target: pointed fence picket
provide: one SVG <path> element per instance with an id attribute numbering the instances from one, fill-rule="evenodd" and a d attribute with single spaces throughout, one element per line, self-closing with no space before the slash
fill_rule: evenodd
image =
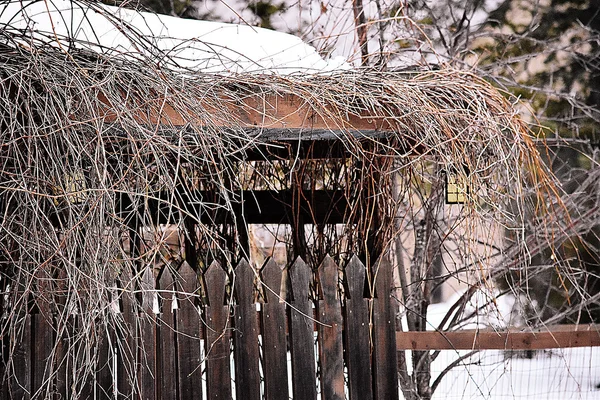
<path id="1" fill-rule="evenodd" d="M 370 298 L 370 290 L 365 290 L 365 281 L 371 272 L 354 256 L 343 269 L 327 255 L 315 271 L 299 258 L 289 267 L 287 274 L 271 259 L 257 272 L 244 259 L 229 271 L 214 261 L 206 271 L 195 271 L 186 261 L 176 271 L 168 268 L 158 271 L 149 266 L 140 266 L 140 271 L 121 270 L 106 273 L 106 282 L 114 301 L 108 311 L 113 316 L 104 324 L 99 324 L 97 345 L 87 353 L 83 341 L 75 340 L 84 320 L 75 311 L 64 294 L 67 277 L 59 275 L 54 282 L 56 293 L 54 300 L 66 314 L 56 315 L 43 295 L 31 296 L 30 309 L 22 312 L 23 323 L 3 387 L 8 399 L 83 399 L 181 400 L 202 399 L 281 399 L 314 400 L 345 399 L 348 392 L 350 399 L 398 399 L 397 378 L 395 374 L 395 306 L 391 298 L 391 265 L 383 261 L 375 265 L 376 298 Z M 74 366 L 85 355 L 96 372 L 85 378 L 78 376 Z M 52 343 L 56 340 L 56 354 L 51 358 Z M 61 331 L 55 328 L 58 317 L 62 325 Z M 289 275 L 289 283 L 281 281 Z"/>

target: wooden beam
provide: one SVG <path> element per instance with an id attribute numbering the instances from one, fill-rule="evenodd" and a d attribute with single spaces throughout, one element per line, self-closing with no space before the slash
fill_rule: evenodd
<path id="1" fill-rule="evenodd" d="M 199 106 L 206 111 L 205 116 L 210 114 L 210 124 L 214 126 L 273 129 L 293 129 L 335 131 L 353 130 L 358 131 L 394 131 L 388 119 L 366 111 L 358 113 L 349 113 L 333 104 L 323 102 L 319 104 L 309 104 L 305 99 L 293 94 L 263 94 L 259 93 L 250 95 L 246 93 L 238 98 L 231 98 L 231 95 L 224 94 L 216 102 L 214 97 L 209 99 L 198 98 Z M 199 126 L 206 126 L 208 122 L 197 115 L 197 107 L 195 111 L 173 106 L 178 102 L 170 96 L 146 94 L 143 98 L 123 100 L 114 104 L 101 91 L 97 97 L 102 105 L 100 110 L 105 122 L 117 122 L 124 115 L 123 106 L 128 107 L 128 117 L 133 111 L 135 120 L 142 124 L 178 126 L 192 125 Z"/>
<path id="2" fill-rule="evenodd" d="M 433 331 L 421 332 L 396 332 L 397 350 L 490 350 L 494 349 L 503 350 L 531 350 L 561 348 L 580 347 L 600 346 L 600 326 L 592 325 L 577 326 L 571 325 L 566 327 L 553 328 L 552 330 L 535 332 L 529 331 L 524 332 L 514 331 L 468 330 L 449 332 L 437 332 Z"/>
<path id="3" fill-rule="evenodd" d="M 128 214 L 136 211 L 141 215 L 150 215 L 152 219 L 151 223 L 155 224 L 174 223 L 181 217 L 178 212 L 178 207 L 191 215 L 198 217 L 202 223 L 212 224 L 233 223 L 233 216 L 249 224 L 289 224 L 293 215 L 301 215 L 307 223 L 317 223 L 328 224 L 345 223 L 348 206 L 348 202 L 343 191 L 335 190 L 303 190 L 299 208 L 293 209 L 293 192 L 289 190 L 246 191 L 230 193 L 230 203 L 233 214 L 226 211 L 226 204 L 225 199 L 214 192 L 208 191 L 195 191 L 190 194 L 177 192 L 175 198 L 175 205 L 171 204 L 173 197 L 171 193 L 160 193 L 147 199 L 140 198 L 140 206 L 147 204 L 147 213 L 140 208 L 136 210 L 129 195 L 124 195 L 119 198 L 117 204 L 118 213 L 124 217 Z"/>

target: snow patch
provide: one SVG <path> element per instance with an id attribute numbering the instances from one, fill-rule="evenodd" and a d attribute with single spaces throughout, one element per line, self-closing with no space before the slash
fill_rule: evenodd
<path id="1" fill-rule="evenodd" d="M 296 36 L 261 28 L 242 25 L 184 19 L 115 7 L 101 5 L 87 6 L 72 0 L 34 1 L 19 1 L 13 0 L 0 6 L 0 25 L 2 29 L 11 32 L 26 32 L 33 37 L 67 49 L 73 46 L 116 57 L 152 59 L 157 65 L 177 70 L 190 70 L 208 73 L 259 73 L 280 74 L 329 72 L 342 69 L 349 69 L 350 65 L 339 57 L 326 61 L 309 45 Z"/>

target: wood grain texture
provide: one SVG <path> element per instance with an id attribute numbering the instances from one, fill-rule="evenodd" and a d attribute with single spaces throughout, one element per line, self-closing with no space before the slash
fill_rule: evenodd
<path id="1" fill-rule="evenodd" d="M 159 359 L 157 363 L 157 374 L 158 398 L 164 400 L 177 400 L 177 381 L 176 356 L 175 331 L 174 312 L 173 314 L 174 281 L 171 272 L 167 267 L 163 267 L 158 283 L 157 289 L 159 290 L 160 308 L 160 314 L 157 321 L 157 339 Z"/>
<path id="2" fill-rule="evenodd" d="M 260 387 L 259 360 L 260 360 L 258 335 L 259 331 L 256 308 L 254 284 L 256 275 L 253 269 L 246 260 L 241 260 L 235 270 L 235 276 L 234 291 L 237 303 L 235 307 L 234 317 L 234 347 L 236 387 L 236 397 L 241 399 L 254 400 L 261 400 Z"/>
<path id="3" fill-rule="evenodd" d="M 11 400 L 29 400 L 31 391 L 31 371 L 32 367 L 31 363 L 32 337 L 31 333 L 32 325 L 32 319 L 30 314 L 23 313 L 22 318 L 21 330 L 17 334 L 15 338 L 15 344 L 12 363 L 10 365 L 12 374 L 9 385 L 9 394 Z"/>
<path id="4" fill-rule="evenodd" d="M 142 306 L 141 311 L 138 315 L 138 319 L 140 326 L 140 338 L 139 347 L 141 352 L 139 366 L 139 372 L 141 400 L 152 400 L 157 399 L 156 386 L 157 368 L 156 315 L 154 311 L 154 305 L 157 295 L 155 290 L 156 286 L 153 270 L 149 264 L 145 268 L 142 274 L 141 286 L 142 294 Z"/>
<path id="5" fill-rule="evenodd" d="M 297 400 L 317 400 L 314 343 L 314 326 L 312 302 L 309 296 L 309 285 L 313 278 L 311 269 L 301 258 L 297 258 L 289 270 L 292 294 L 291 304 L 288 308 L 290 349 L 292 362 L 292 376 L 293 398 Z"/>
<path id="6" fill-rule="evenodd" d="M 225 304 L 225 288 L 227 281 L 226 273 L 221 267 L 219 263 L 215 261 L 209 267 L 205 273 L 205 278 L 209 303 L 205 308 L 206 338 L 205 342 L 207 399 L 232 399 L 230 365 L 230 330 L 229 305 Z"/>
<path id="7" fill-rule="evenodd" d="M 369 300 L 364 297 L 364 289 L 366 273 L 366 268 L 358 258 L 354 255 L 345 267 L 345 277 L 348 289 L 344 310 L 346 359 L 348 371 L 348 385 L 350 400 L 369 400 L 373 398 L 371 381 L 370 338 L 370 319 Z"/>
<path id="8" fill-rule="evenodd" d="M 397 350 L 488 350 L 493 349 L 528 350 L 562 348 L 600 346 L 600 330 L 595 326 L 591 328 L 583 326 L 567 331 L 561 329 L 553 331 L 530 332 L 469 330 L 450 332 L 396 332 Z"/>
<path id="9" fill-rule="evenodd" d="M 393 281 L 392 266 L 387 257 L 383 256 L 375 263 L 374 272 L 374 283 L 376 290 L 376 297 L 374 301 L 374 324 L 373 335 L 374 357 L 373 367 L 374 389 L 375 398 L 379 400 L 398 399 L 399 394 L 398 386 L 396 339 L 395 333 L 396 327 L 395 321 L 398 304 L 392 295 Z"/>
<path id="10" fill-rule="evenodd" d="M 265 398 L 275 400 L 289 400 L 289 395 L 287 369 L 286 317 L 285 303 L 281 299 L 282 270 L 271 257 L 261 269 L 261 278 L 265 300 L 262 311 L 264 375 L 265 383 Z"/>
<path id="11" fill-rule="evenodd" d="M 339 400 L 344 399 L 344 373 L 342 330 L 343 320 L 338 288 L 338 267 L 328 254 L 318 268 L 319 283 L 322 299 L 317 302 L 319 356 L 321 371 L 321 377 L 322 399 L 327 400 Z"/>
<path id="12" fill-rule="evenodd" d="M 118 358 L 117 371 L 117 381 L 118 399 L 131 399 L 138 398 L 139 386 L 137 383 L 137 366 L 139 354 L 138 347 L 139 338 L 137 321 L 138 305 L 134 293 L 135 285 L 129 265 L 125 265 L 117 281 L 119 289 L 119 301 L 121 312 L 119 320 L 117 335 L 118 341 L 117 354 Z"/>

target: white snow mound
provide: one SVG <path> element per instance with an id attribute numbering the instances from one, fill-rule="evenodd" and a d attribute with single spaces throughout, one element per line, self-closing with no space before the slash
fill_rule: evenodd
<path id="1" fill-rule="evenodd" d="M 31 37 L 44 40 L 67 49 L 72 46 L 85 48 L 111 56 L 129 58 L 150 58 L 159 66 L 177 70 L 187 70 L 210 73 L 273 73 L 280 74 L 328 72 L 351 68 L 341 57 L 326 61 L 309 45 L 296 36 L 261 28 L 242 25 L 184 19 L 115 7 L 100 5 L 88 6 L 72 0 L 25 1 L 12 0 L 0 6 L 0 30 L 26 32 Z"/>

